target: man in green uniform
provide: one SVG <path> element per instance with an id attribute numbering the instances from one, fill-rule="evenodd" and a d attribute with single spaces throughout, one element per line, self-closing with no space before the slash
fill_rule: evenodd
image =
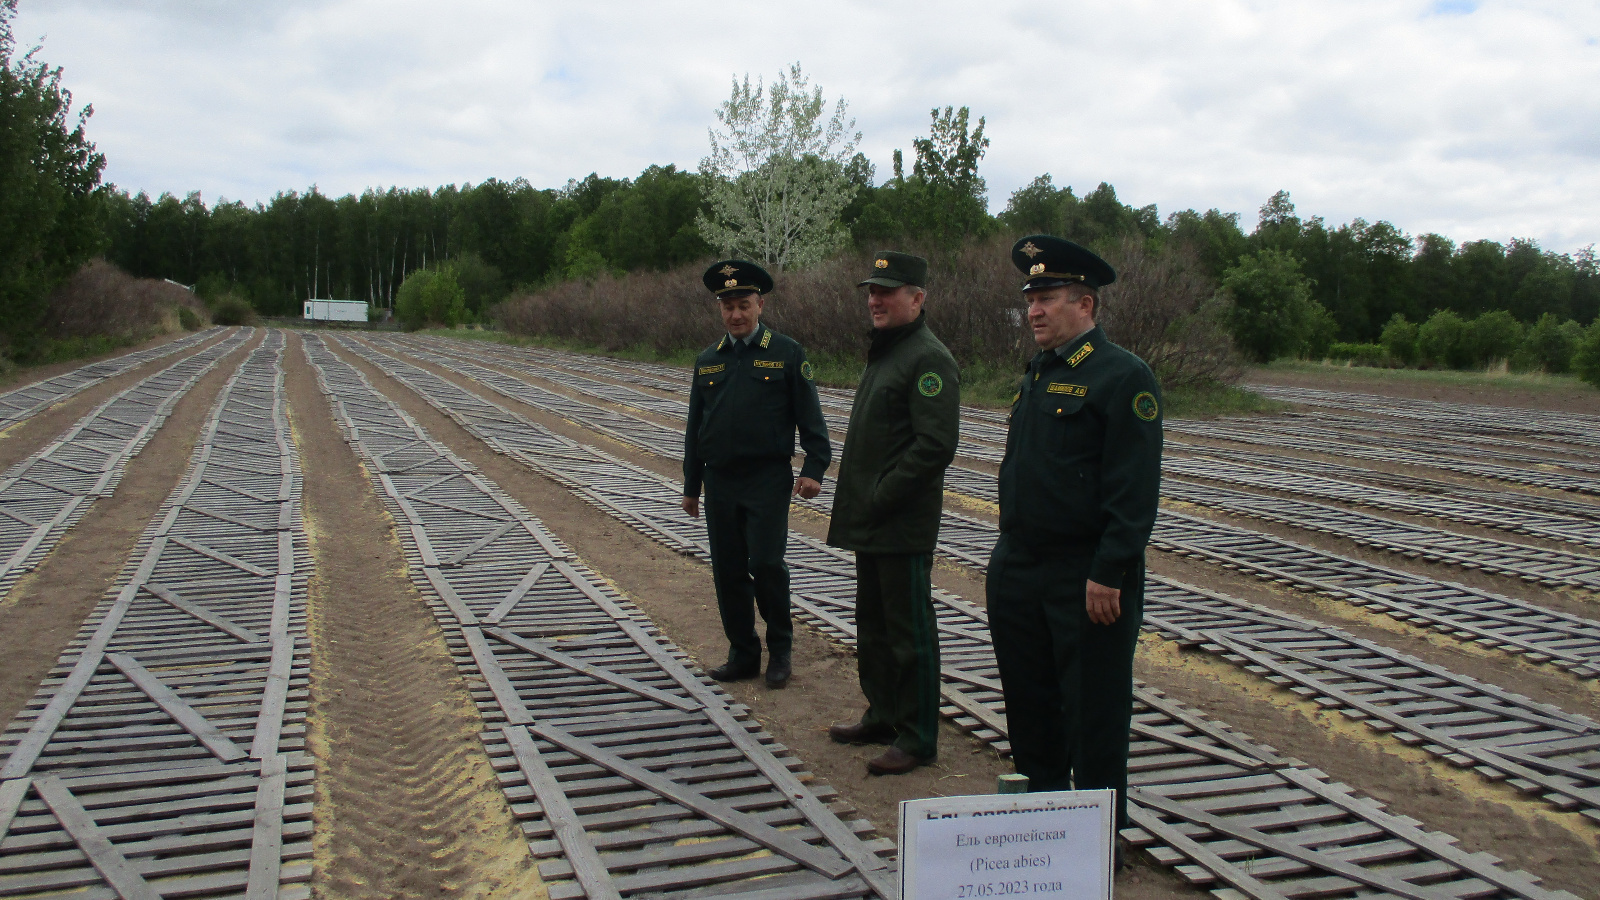
<path id="1" fill-rule="evenodd" d="M 867 365 L 858 384 L 842 457 L 827 543 L 856 553 L 856 620 L 859 681 L 869 706 L 858 722 L 832 725 L 829 736 L 842 744 L 885 743 L 891 747 L 867 765 L 873 774 L 902 774 L 936 756 L 940 691 L 938 639 L 932 602 L 930 576 L 943 498 L 943 474 L 956 452 L 959 418 L 959 370 L 951 354 L 926 326 L 924 311 L 927 260 L 904 253 L 884 252 L 875 255 L 873 274 L 859 285 L 868 288 L 868 307 L 874 325 Z"/>
<path id="2" fill-rule="evenodd" d="M 699 516 L 699 496 L 703 484 L 715 591 L 729 650 L 727 661 L 708 673 L 720 682 L 750 678 L 761 672 L 761 643 L 755 631 L 754 609 L 758 609 L 767 627 L 767 685 L 783 688 L 791 676 L 792 628 L 788 569 L 784 561 L 790 496 L 814 498 L 831 460 L 831 449 L 811 367 L 800 344 L 759 324 L 765 296 L 774 286 L 770 275 L 755 263 L 727 259 L 712 265 L 702 280 L 718 299 L 726 335 L 696 358 L 685 439 L 683 509 L 692 516 Z M 797 428 L 806 457 L 798 479 L 791 470 Z"/>
<path id="3" fill-rule="evenodd" d="M 1006 450 L 999 474 L 1000 536 L 987 569 L 988 612 L 1005 700 L 1015 770 L 1029 777 L 1030 790 L 1116 789 L 1118 828 L 1126 827 L 1127 760 L 1132 699 L 1132 659 L 1142 620 L 1145 548 L 1157 513 L 1163 435 L 1159 384 L 1145 362 L 1109 341 L 1095 323 L 1099 289 L 1116 279 L 1111 265 L 1080 245 L 1047 235 L 1032 235 L 1016 243 L 1012 260 L 1024 273 L 1028 320 L 1041 351 L 1029 364 L 1012 407 Z"/>

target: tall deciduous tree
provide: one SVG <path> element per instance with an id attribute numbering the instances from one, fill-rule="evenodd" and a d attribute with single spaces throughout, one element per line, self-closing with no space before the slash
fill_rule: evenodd
<path id="1" fill-rule="evenodd" d="M 861 136 L 846 117 L 847 103 L 840 97 L 829 116 L 821 86 L 812 86 L 797 62 L 772 85 L 734 80 L 731 95 L 716 111 L 718 126 L 709 130 L 711 153 L 701 161 L 709 210 L 697 219 L 701 236 L 715 248 L 782 269 L 817 261 L 842 245 L 845 235 L 837 220 L 858 189 L 848 168 Z"/>
<path id="2" fill-rule="evenodd" d="M 86 137 L 84 126 L 93 109 L 85 106 L 73 120 L 70 115 L 72 96 L 61 84 L 61 69 L 37 60 L 38 46 L 16 60 L 12 26 L 17 0 L 0 0 L 0 339 L 10 351 L 26 353 L 40 332 L 47 294 L 101 247 L 104 237 L 98 189 L 105 158 Z"/>

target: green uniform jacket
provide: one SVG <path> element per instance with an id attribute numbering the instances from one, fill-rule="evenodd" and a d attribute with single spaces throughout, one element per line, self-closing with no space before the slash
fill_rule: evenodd
<path id="1" fill-rule="evenodd" d="M 1118 587 L 1125 573 L 1141 561 L 1158 509 L 1163 437 L 1159 383 L 1144 361 L 1107 340 L 1100 327 L 1056 350 L 1044 352 L 1031 363 L 1013 403 L 1006 449 L 999 476 L 1000 530 L 1034 550 L 1049 552 L 1052 548 L 1093 554 L 1089 578 L 1102 586 Z"/>
<path id="2" fill-rule="evenodd" d="M 758 324 L 741 356 L 735 352 L 735 342 L 727 336 L 698 356 L 690 396 L 684 455 L 684 495 L 697 498 L 701 491 L 705 466 L 724 467 L 748 461 L 792 458 L 797 427 L 806 457 L 800 475 L 820 481 L 830 464 L 832 452 L 811 369 L 802 347 L 795 341 Z"/>
<path id="3" fill-rule="evenodd" d="M 874 554 L 917 554 L 934 552 L 943 500 L 943 472 L 954 458 L 959 432 L 959 368 L 945 345 L 926 327 L 925 314 L 906 326 L 874 331 L 867 365 L 856 392 L 840 466 L 827 543 L 844 549 Z"/>

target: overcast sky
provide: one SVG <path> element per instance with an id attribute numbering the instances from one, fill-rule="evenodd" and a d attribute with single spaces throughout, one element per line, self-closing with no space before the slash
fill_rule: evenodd
<path id="1" fill-rule="evenodd" d="M 1014 190 L 1045 171 L 1081 194 L 1108 180 L 1126 203 L 1238 211 L 1247 230 L 1272 192 L 1289 189 L 1303 217 L 1387 219 L 1413 235 L 1433 231 L 1459 239 L 1529 237 L 1565 253 L 1600 237 L 1600 3 L 1449 0 L 1167 0 L 918 2 L 566 2 L 359 0 L 23 0 L 14 30 L 21 48 L 43 37 L 43 59 L 61 66 L 77 100 L 95 105 L 89 133 L 109 159 L 105 179 L 129 189 L 255 201 L 314 184 L 334 196 L 373 186 L 424 186 L 521 177 L 550 188 L 590 173 L 630 178 L 652 163 L 694 168 L 707 149 L 706 131 L 735 74 L 773 75 L 798 60 L 831 97 L 845 96 L 881 180 L 891 174 L 891 153 L 927 131 L 928 109 L 953 103 L 987 118 L 992 145 L 981 167 L 996 212 Z"/>

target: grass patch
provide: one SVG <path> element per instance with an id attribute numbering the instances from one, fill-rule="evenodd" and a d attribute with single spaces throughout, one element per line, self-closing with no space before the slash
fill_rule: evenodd
<path id="1" fill-rule="evenodd" d="M 1268 414 L 1287 411 L 1291 404 L 1273 400 L 1239 386 L 1216 382 L 1170 389 L 1164 392 L 1163 397 L 1166 407 L 1165 414 L 1166 418 L 1204 419 L 1222 416 Z"/>
<path id="2" fill-rule="evenodd" d="M 1594 389 L 1573 375 L 1554 375 L 1541 372 L 1511 372 L 1502 367 L 1480 370 L 1382 368 L 1303 360 L 1278 360 L 1252 371 L 1338 376 L 1364 380 L 1374 383 L 1401 383 L 1541 391 L 1555 393 L 1577 393 L 1590 392 Z"/>

